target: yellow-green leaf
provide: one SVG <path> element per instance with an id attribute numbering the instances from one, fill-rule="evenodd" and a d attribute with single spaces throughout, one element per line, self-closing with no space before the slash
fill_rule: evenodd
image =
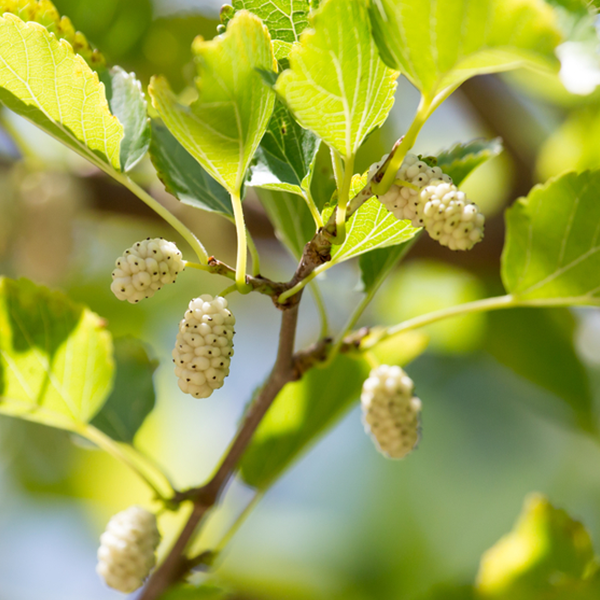
<path id="1" fill-rule="evenodd" d="M 382 125 L 391 109 L 398 73 L 387 68 L 381 60 L 370 32 L 366 0 L 326 0 L 311 18 L 311 29 L 305 30 L 289 55 L 290 69 L 284 71 L 277 81 L 276 88 L 303 127 L 310 129 L 345 158 L 354 155 L 368 134 L 374 129 Z"/>
<path id="2" fill-rule="evenodd" d="M 74 303 L 62 294 L 37 286 L 26 280 L 14 281 L 3 277 L 0 281 L 0 412 L 6 414 L 70 430 L 76 430 L 90 421 L 102 406 L 110 391 L 114 367 L 112 352 L 112 341 L 102 319 L 83 306 Z"/>
<path id="3" fill-rule="evenodd" d="M 75 29 L 69 18 L 65 16 L 61 16 L 56 8 L 50 0 L 0 0 L 0 14 L 11 13 L 17 16 L 24 21 L 35 21 L 43 26 L 58 38 L 66 40 L 77 54 L 81 55 L 91 68 L 98 70 L 106 67 L 106 62 L 102 54 L 92 47 L 84 35 Z"/>
<path id="4" fill-rule="evenodd" d="M 208 173 L 234 195 L 239 195 L 246 171 L 265 132 L 274 108 L 275 94 L 263 81 L 259 70 L 275 71 L 277 67 L 268 30 L 257 17 L 246 11 L 239 11 L 229 23 L 226 33 L 208 42 L 198 37 L 193 45 L 198 71 L 198 97 L 189 107 L 179 103 L 165 78 L 153 77 L 149 89 L 153 102 L 166 126 L 191 155 L 195 157 Z"/>
<path id="5" fill-rule="evenodd" d="M 120 171 L 120 146 L 124 128 L 110 112 L 103 85 L 98 81 L 98 76 L 72 48 L 66 41 L 58 39 L 37 22 L 25 22 L 8 12 L 0 18 L 0 101 L 13 111 L 26 118 L 103 169 L 110 165 L 114 170 Z"/>
<path id="6" fill-rule="evenodd" d="M 583 580 L 594 558 L 592 543 L 589 535 L 581 523 L 574 520 L 563 510 L 553 507 L 545 497 L 535 494 L 527 499 L 521 515 L 514 529 L 483 555 L 477 580 L 477 590 L 481 599 L 514 600 L 524 600 L 560 597 L 555 595 L 562 589 L 568 590 L 573 584 Z"/>
<path id="7" fill-rule="evenodd" d="M 445 90 L 451 90 L 467 79 L 476 75 L 503 71 L 523 66 L 559 67 L 553 51 L 562 38 L 555 11 L 542 0 L 372 0 L 370 7 L 373 34 L 384 60 L 388 66 L 400 70 L 424 95 L 432 98 Z"/>

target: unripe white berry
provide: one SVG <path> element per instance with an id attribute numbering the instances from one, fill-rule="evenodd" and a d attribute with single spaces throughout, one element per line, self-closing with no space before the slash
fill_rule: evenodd
<path id="1" fill-rule="evenodd" d="M 155 553 L 159 543 L 160 539 L 155 515 L 138 506 L 133 506 L 112 517 L 100 539 L 101 543 L 98 553 L 98 564 L 96 570 L 108 586 L 124 593 L 131 593 L 140 587 L 156 563 Z"/>
<path id="2" fill-rule="evenodd" d="M 454 186 L 450 177 L 444 173 L 440 167 L 430 167 L 413 154 L 407 154 L 397 174 L 397 178 L 417 186 L 419 190 L 404 186 L 394 185 L 383 195 L 378 198 L 398 220 L 410 220 L 413 227 L 424 227 L 432 237 L 452 250 L 469 250 L 483 238 L 484 217 L 475 204 L 468 201 L 464 193 Z M 372 169 L 382 165 L 381 161 L 370 168 Z"/>
<path id="3" fill-rule="evenodd" d="M 226 298 L 203 295 L 189 302 L 188 309 L 179 325 L 179 332 L 176 339 L 176 345 L 172 354 L 175 365 L 175 373 L 179 380 L 179 386 L 182 391 L 198 398 L 208 398 L 214 390 L 222 387 L 225 378 L 229 373 L 230 359 L 233 354 L 233 342 L 235 318 L 227 307 L 228 305 Z"/>
<path id="4" fill-rule="evenodd" d="M 381 365 L 371 371 L 368 379 L 364 382 L 361 397 L 365 430 L 370 434 L 379 451 L 387 457 L 397 459 L 403 458 L 411 452 L 418 444 L 420 433 L 420 423 L 421 401 L 413 395 L 414 383 L 399 366 Z"/>
<path id="5" fill-rule="evenodd" d="M 147 238 L 126 250 L 123 255 L 117 259 L 115 269 L 112 273 L 113 281 L 110 288 L 119 300 L 126 300 L 131 303 L 136 303 L 145 298 L 150 298 L 167 283 L 174 283 L 178 274 L 185 268 L 181 253 L 175 244 L 161 238 Z"/>

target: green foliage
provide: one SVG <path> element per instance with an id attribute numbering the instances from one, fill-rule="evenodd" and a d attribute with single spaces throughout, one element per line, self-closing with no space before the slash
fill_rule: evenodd
<path id="1" fill-rule="evenodd" d="M 289 56 L 290 69 L 283 72 L 275 87 L 302 126 L 313 131 L 325 142 L 346 158 L 353 156 L 369 133 L 383 123 L 392 107 L 397 73 L 385 67 L 380 58 L 370 32 L 365 0 L 350 2 L 343 0 L 328 0 L 311 18 L 311 28 L 302 35 L 299 45 L 294 46 Z"/>
<path id="2" fill-rule="evenodd" d="M 389 66 L 402 72 L 427 98 L 432 99 L 440 93 L 447 93 L 472 76 L 508 70 L 523 66 L 540 67 L 557 66 L 553 51 L 561 39 L 555 13 L 548 5 L 538 0 L 480 0 L 474 3 L 467 0 L 378 0 L 371 3 L 370 12 L 374 36 L 384 61 Z"/>
<path id="3" fill-rule="evenodd" d="M 111 388 L 113 374 L 112 341 L 102 319 L 81 305 L 75 304 L 62 294 L 37 286 L 26 280 L 14 281 L 3 277 L 0 282 L 0 412 L 64 429 L 76 430 L 90 421 L 102 406 Z"/>
<path id="4" fill-rule="evenodd" d="M 441 167 L 445 173 L 453 179 L 453 183 L 458 186 L 479 166 L 488 160 L 498 155 L 502 152 L 502 141 L 499 137 L 492 140 L 477 139 L 467 143 L 459 143 L 444 151 L 437 155 L 437 166 Z"/>
<path id="5" fill-rule="evenodd" d="M 275 190 L 286 191 L 298 194 L 303 194 L 303 190 L 310 188 L 314 163 L 320 142 L 313 133 L 301 127 L 282 103 L 278 101 L 269 125 L 256 154 L 256 159 L 251 168 L 251 176 L 248 184 L 252 186 Z"/>
<path id="6" fill-rule="evenodd" d="M 112 114 L 116 116 L 125 131 L 120 147 L 120 162 L 121 170 L 126 172 L 132 169 L 145 155 L 150 145 L 151 135 L 150 120 L 147 115 L 147 103 L 139 81 L 135 77 L 133 73 L 128 73 L 119 67 L 114 67 L 101 75 L 101 79 L 105 86 L 107 98 Z"/>
<path id="7" fill-rule="evenodd" d="M 571 589 L 584 579 L 594 560 L 594 554 L 590 537 L 582 524 L 574 520 L 563 510 L 554 508 L 542 495 L 532 495 L 527 499 L 522 513 L 513 531 L 484 554 L 477 579 L 477 589 L 482 599 L 515 600 L 526 600 L 548 598 L 570 598 Z"/>
<path id="8" fill-rule="evenodd" d="M 198 71 L 198 97 L 189 107 L 180 104 L 163 77 L 153 77 L 149 89 L 153 103 L 167 127 L 190 154 L 199 161 L 203 168 L 232 194 L 239 196 L 247 169 L 267 127 L 273 111 L 275 95 L 264 83 L 257 69 L 275 70 L 276 66 L 269 34 L 259 19 L 246 11 L 240 11 L 228 24 L 227 32 L 211 41 L 197 38 L 193 45 Z"/>
<path id="9" fill-rule="evenodd" d="M 267 193 L 261 193 L 260 200 L 267 213 L 269 219 L 274 226 L 277 237 L 290 251 L 295 258 L 299 258 L 305 245 L 315 233 L 316 226 L 304 199 L 300 196 L 288 193 Z"/>
<path id="10" fill-rule="evenodd" d="M 391 271 L 406 254 L 410 249 L 412 245 L 411 240 L 391 247 L 383 248 L 379 248 L 359 256 L 359 264 L 363 286 L 363 292 L 369 293 L 377 289 L 386 278 Z"/>
<path id="11" fill-rule="evenodd" d="M 157 361 L 150 359 L 148 350 L 142 342 L 130 337 L 115 339 L 115 350 L 116 372 L 113 390 L 100 411 L 90 423 L 117 442 L 133 443 L 135 435 L 147 416 L 154 408 L 156 397 L 153 381 L 153 375 L 158 365 Z"/>
<path id="12" fill-rule="evenodd" d="M 75 30 L 69 18 L 61 15 L 50 0 L 0 0 L 0 14 L 10 13 L 15 15 L 25 22 L 34 21 L 40 24 L 59 39 L 63 39 L 71 45 L 75 53 L 80 54 L 92 69 L 100 70 L 105 67 L 105 59 L 99 51 L 92 48 L 85 36 L 80 32 Z"/>
<path id="13" fill-rule="evenodd" d="M 569 173 L 542 186 L 535 186 L 526 199 L 521 199 L 507 211 L 507 237 L 502 259 L 502 278 L 507 291 L 522 300 L 535 300 L 558 304 L 597 304 L 600 293 L 600 206 L 597 201 L 600 190 L 600 171 L 587 171 L 580 174 Z"/>
<path id="14" fill-rule="evenodd" d="M 589 377 L 574 348 L 575 320 L 568 310 L 559 308 L 545 309 L 523 308 L 492 312 L 488 316 L 488 330 L 484 346 L 495 358 L 518 374 L 556 395 L 573 411 L 577 425 L 587 431 L 595 431 L 596 428 Z"/>
<path id="15" fill-rule="evenodd" d="M 262 490 L 267 489 L 298 456 L 320 435 L 334 424 L 359 397 L 362 384 L 370 369 L 365 360 L 339 355 L 327 369 L 312 369 L 299 381 L 288 384 L 280 393 L 260 425 L 252 441 L 241 462 L 241 476 L 247 484 Z"/>
<path id="16" fill-rule="evenodd" d="M 293 43 L 299 40 L 300 34 L 308 25 L 308 17 L 310 10 L 309 0 L 232 0 L 233 10 L 222 10 L 222 23 L 227 24 L 236 11 L 245 9 L 259 17 L 268 28 L 272 39 L 277 61 L 287 58 Z"/>
<path id="17" fill-rule="evenodd" d="M 226 190 L 206 172 L 194 157 L 187 151 L 164 125 L 158 120 L 152 120 L 152 142 L 150 148 L 150 156 L 159 177 L 165 186 L 166 190 L 185 204 L 205 210 L 219 213 L 227 217 L 233 217 L 233 212 L 230 196 Z"/>
<path id="18" fill-rule="evenodd" d="M 172 588 L 165 594 L 161 596 L 161 600 L 223 600 L 231 596 L 230 594 L 219 588 L 209 584 L 205 584 L 198 587 L 189 585 L 183 585 Z"/>
<path id="19" fill-rule="evenodd" d="M 0 100 L 10 109 L 31 121 L 101 168 L 120 170 L 120 146 L 124 128 L 110 112 L 103 87 L 98 80 L 98 75 L 92 71 L 82 58 L 74 53 L 70 45 L 57 39 L 36 22 L 25 23 L 8 12 L 0 20 L 0 55 L 4 58 L 0 64 Z"/>
<path id="20" fill-rule="evenodd" d="M 332 247 L 332 262 L 339 263 L 345 261 L 377 248 L 382 248 L 404 243 L 413 238 L 420 230 L 411 226 L 410 221 L 398 221 L 377 198 L 373 197 L 363 204 L 349 220 L 347 226 L 347 235 L 343 244 Z M 351 197 L 360 191 L 366 184 L 366 176 L 354 176 L 350 193 Z M 323 214 L 323 220 L 327 221 L 333 210 L 332 208 L 326 208 Z"/>

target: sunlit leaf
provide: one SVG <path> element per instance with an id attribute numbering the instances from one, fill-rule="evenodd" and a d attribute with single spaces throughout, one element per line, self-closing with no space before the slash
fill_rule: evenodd
<path id="1" fill-rule="evenodd" d="M 308 25 L 308 17 L 310 9 L 310 0 L 232 0 L 233 10 L 222 11 L 222 22 L 226 24 L 238 10 L 246 9 L 261 18 L 268 28 L 274 44 L 276 58 L 280 60 L 287 57 L 292 47 L 292 43 L 298 41 L 300 34 Z"/>
<path id="2" fill-rule="evenodd" d="M 106 87 L 107 98 L 112 114 L 116 116 L 123 127 L 124 133 L 120 148 L 120 157 L 121 169 L 126 172 L 132 169 L 145 155 L 149 148 L 151 137 L 150 121 L 147 115 L 147 102 L 140 83 L 133 73 L 128 73 L 119 67 L 114 67 L 109 71 L 105 71 L 102 76 L 102 80 Z"/>
<path id="3" fill-rule="evenodd" d="M 344 157 L 354 155 L 368 134 L 383 124 L 393 104 L 393 98 L 398 74 L 385 66 L 380 58 L 370 32 L 366 4 L 366 0 L 328 0 L 311 17 L 311 29 L 307 29 L 289 55 L 290 69 L 283 72 L 277 81 L 276 88 L 303 127 L 311 130 Z"/>
<path id="4" fill-rule="evenodd" d="M 303 187 L 310 187 L 310 175 L 319 146 L 320 142 L 316 136 L 308 130 L 302 128 L 294 119 L 282 103 L 278 101 L 266 132 L 256 153 L 255 161 L 251 167 L 251 175 L 248 185 L 252 186 L 301 194 Z"/>
<path id="5" fill-rule="evenodd" d="M 582 524 L 574 520 L 563 510 L 554 508 L 545 497 L 535 494 L 528 497 L 520 517 L 513 530 L 483 555 L 476 585 L 479 594 L 483 599 L 523 600 L 551 598 L 562 589 L 568 591 L 570 586 L 583 579 L 594 558 L 594 554 L 590 537 Z"/>
<path id="6" fill-rule="evenodd" d="M 501 138 L 496 138 L 491 140 L 477 139 L 467 143 L 461 144 L 457 144 L 437 155 L 437 166 L 441 167 L 445 173 L 449 175 L 453 180 L 454 184 L 458 186 L 467 178 L 469 174 L 479 166 L 488 160 L 500 154 L 503 148 Z"/>
<path id="7" fill-rule="evenodd" d="M 598 304 L 600 300 L 600 205 L 598 198 L 600 191 L 600 171 L 586 171 L 580 174 L 569 173 L 544 185 L 533 188 L 528 197 L 518 200 L 507 212 L 507 237 L 502 259 L 502 275 L 504 284 L 508 292 L 522 299 L 546 301 L 556 304 Z"/>
<path id="8" fill-rule="evenodd" d="M 14 281 L 3 277 L 0 281 L 0 412 L 64 429 L 74 429 L 90 420 L 102 406 L 110 391 L 114 369 L 111 337 L 100 318 L 83 306 L 75 304 L 62 294 L 37 286 L 26 280 Z"/>
<path id="9" fill-rule="evenodd" d="M 219 213 L 230 217 L 234 216 L 229 193 L 206 172 L 195 158 L 184 148 L 164 125 L 159 120 L 152 120 L 152 141 L 150 149 L 150 156 L 159 177 L 165 186 L 166 190 L 185 204 L 205 210 Z"/>
<path id="10" fill-rule="evenodd" d="M 588 431 L 595 431 L 594 403 L 588 374 L 580 360 L 574 346 L 575 319 L 567 309 L 559 308 L 526 308 L 491 312 L 488 316 L 488 329 L 484 348 L 498 360 L 519 375 L 556 395 L 573 411 L 577 425 Z M 535 407 L 542 412 L 544 407 Z"/>
<path id="11" fill-rule="evenodd" d="M 420 230 L 411 226 L 410 221 L 398 221 L 377 198 L 373 197 L 363 204 L 359 210 L 351 217 L 347 224 L 347 235 L 343 244 L 339 246 L 334 246 L 332 250 L 332 260 L 337 263 L 350 259 L 377 248 L 382 248 L 404 243 L 413 238 Z M 351 197 L 359 191 L 366 183 L 366 176 L 357 176 L 353 178 L 351 193 Z M 328 219 L 333 209 L 329 208 L 324 211 L 324 222 Z"/>
<path id="12" fill-rule="evenodd" d="M 153 375 L 158 365 L 157 361 L 150 359 L 147 349 L 143 343 L 133 338 L 128 337 L 115 339 L 115 346 L 116 375 L 113 390 L 100 411 L 90 423 L 95 427 L 103 432 L 116 441 L 127 443 L 132 443 L 137 432 L 148 415 L 154 408 L 156 397 L 153 381 Z"/>
<path id="13" fill-rule="evenodd" d="M 97 70 L 105 67 L 105 59 L 99 51 L 92 48 L 85 36 L 80 32 L 76 30 L 68 17 L 60 15 L 57 9 L 50 0 L 0 0 L 0 14 L 11 13 L 17 16 L 24 21 L 34 21 L 45 27 L 49 32 L 54 34 L 57 38 L 66 40 L 73 48 L 74 52 L 82 56 L 91 68 Z"/>
<path id="14" fill-rule="evenodd" d="M 226 33 L 209 42 L 197 37 L 192 47 L 198 68 L 198 98 L 189 106 L 180 105 L 164 77 L 153 77 L 149 89 L 153 103 L 169 130 L 192 156 L 199 161 L 203 168 L 232 194 L 239 195 L 250 162 L 265 132 L 273 111 L 275 94 L 263 81 L 258 69 L 275 71 L 276 64 L 268 31 L 257 17 L 245 11 L 240 11 L 229 23 Z"/>
<path id="15" fill-rule="evenodd" d="M 437 0 L 373 0 L 369 6 L 374 35 L 383 59 L 388 66 L 400 70 L 425 96 L 432 98 L 445 89 L 453 89 L 471 76 L 508 70 L 523 66 L 558 67 L 553 51 L 561 39 L 556 13 L 541 0 Z"/>
<path id="16" fill-rule="evenodd" d="M 123 134 L 123 128 L 117 119 L 110 113 L 103 85 L 98 81 L 98 76 L 81 57 L 75 54 L 68 43 L 59 40 L 36 22 L 25 23 L 8 12 L 0 20 L 0 100 L 10 109 L 31 121 L 77 152 L 103 168 L 111 166 L 116 170 L 120 170 L 120 145 Z"/>

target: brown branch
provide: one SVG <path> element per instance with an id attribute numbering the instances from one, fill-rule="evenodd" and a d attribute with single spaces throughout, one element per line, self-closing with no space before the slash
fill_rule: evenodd
<path id="1" fill-rule="evenodd" d="M 233 442 L 216 472 L 209 482 L 203 486 L 175 495 L 174 502 L 180 502 L 189 499 L 194 501 L 194 509 L 180 535 L 165 560 L 152 576 L 137 600 L 157 600 L 169 587 L 180 579 L 188 571 L 190 564 L 183 554 L 202 519 L 216 502 L 232 476 L 239 461 L 248 446 L 255 431 L 280 390 L 296 377 L 293 364 L 295 337 L 298 315 L 298 306 L 283 312 L 280 333 L 277 357 L 273 368 L 264 386 L 248 412 Z"/>

